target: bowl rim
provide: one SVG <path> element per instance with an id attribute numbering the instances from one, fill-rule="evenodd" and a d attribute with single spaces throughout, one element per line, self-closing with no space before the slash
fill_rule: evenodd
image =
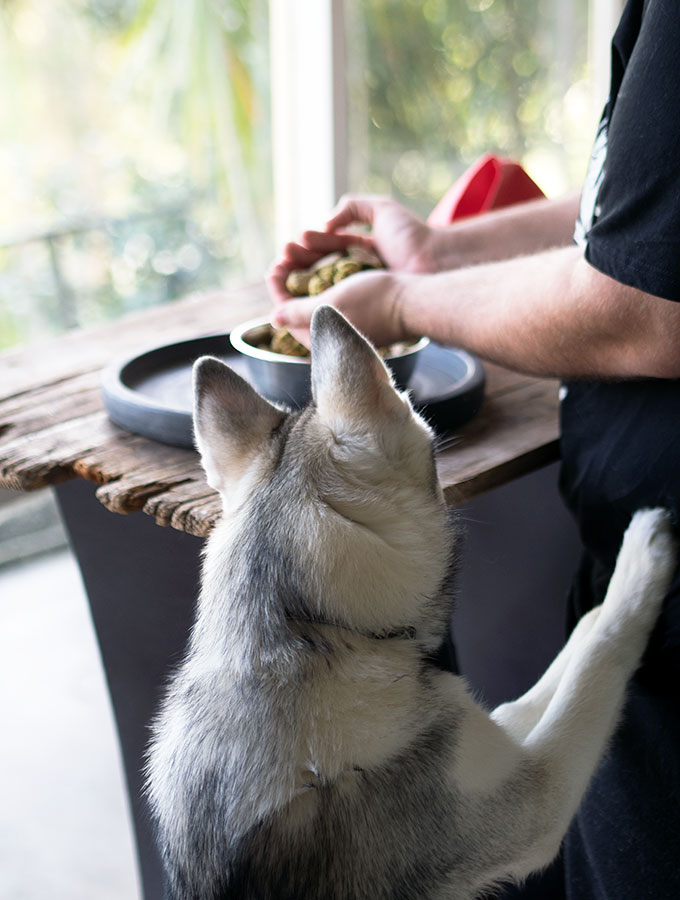
<path id="1" fill-rule="evenodd" d="M 261 316 L 244 322 L 232 328 L 229 334 L 229 338 L 233 348 L 244 355 L 272 362 L 310 365 L 310 357 L 298 357 L 261 349 L 245 341 L 244 336 L 249 330 L 271 324 L 269 316 Z M 431 342 L 429 337 L 421 337 L 408 349 L 403 352 L 393 356 L 385 356 L 381 358 L 388 360 L 395 360 L 410 356 L 423 349 Z"/>

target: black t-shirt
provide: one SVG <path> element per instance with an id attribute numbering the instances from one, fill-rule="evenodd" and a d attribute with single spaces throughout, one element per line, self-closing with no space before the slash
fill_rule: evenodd
<path id="1" fill-rule="evenodd" d="M 585 247 L 586 259 L 597 269 L 619 281 L 665 299 L 680 301 L 680 8 L 675 0 L 629 0 L 612 43 L 612 68 L 610 96 L 602 118 L 582 196 L 580 220 L 575 235 L 576 242 Z"/>
<path id="2" fill-rule="evenodd" d="M 586 260 L 610 277 L 659 297 L 659 302 L 680 302 L 680 4 L 675 0 L 629 0 L 612 43 L 612 90 L 604 112 L 582 196 L 581 212 L 574 239 L 584 247 Z M 637 508 L 660 504 L 670 508 L 680 523 L 680 382 L 654 379 L 623 382 L 572 382 L 566 385 L 561 410 L 562 432 L 562 489 L 565 500 L 577 517 L 588 559 L 574 592 L 574 607 L 577 615 L 602 599 L 625 528 Z"/>
<path id="3" fill-rule="evenodd" d="M 680 302 L 680 0 L 629 0 L 613 42 L 611 94 L 600 126 L 584 190 L 575 238 L 594 267 L 616 280 L 661 298 L 658 302 Z M 565 841 L 566 896 L 571 900 L 632 900 L 680 897 L 680 689 L 680 577 L 677 573 L 642 664 L 630 687 L 623 720 Z M 676 525 L 680 523 L 680 380 L 645 379 L 632 381 L 567 383 L 561 407 L 562 437 L 561 487 L 565 501 L 578 520 L 585 551 L 571 594 L 571 624 L 590 607 L 602 601 L 625 529 L 637 508 L 661 505 L 672 510 Z"/>

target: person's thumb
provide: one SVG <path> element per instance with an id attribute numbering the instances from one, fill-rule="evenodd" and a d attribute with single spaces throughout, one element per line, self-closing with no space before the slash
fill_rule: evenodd
<path id="1" fill-rule="evenodd" d="M 318 296 L 292 300 L 288 300 L 276 306 L 272 318 L 272 324 L 278 327 L 295 328 L 308 328 L 311 321 L 312 314 L 315 308 L 324 302 Z"/>

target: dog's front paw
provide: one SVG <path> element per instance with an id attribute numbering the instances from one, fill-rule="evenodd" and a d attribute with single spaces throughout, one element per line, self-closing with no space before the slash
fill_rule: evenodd
<path id="1" fill-rule="evenodd" d="M 624 536 L 622 552 L 626 552 L 626 545 L 630 545 L 633 553 L 646 554 L 649 558 L 650 563 L 659 565 L 665 570 L 674 566 L 677 548 L 677 542 L 672 531 L 671 516 L 668 510 L 661 508 L 639 510 L 634 515 Z"/>
<path id="2" fill-rule="evenodd" d="M 625 533 L 604 607 L 613 615 L 632 615 L 651 627 L 655 621 L 668 588 L 676 565 L 677 542 L 673 534 L 670 514 L 666 509 L 657 508 L 640 510 L 635 513 Z"/>

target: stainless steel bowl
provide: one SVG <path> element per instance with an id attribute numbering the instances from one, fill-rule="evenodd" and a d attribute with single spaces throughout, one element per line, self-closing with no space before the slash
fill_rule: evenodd
<path id="1" fill-rule="evenodd" d="M 264 396 L 273 401 L 300 408 L 306 405 L 311 398 L 310 359 L 285 355 L 258 348 L 257 344 L 266 342 L 273 329 L 267 318 L 258 318 L 241 324 L 231 331 L 230 340 L 233 347 L 244 357 L 253 386 Z M 384 358 L 400 388 L 406 388 L 415 368 L 419 353 L 429 344 L 429 338 L 422 338 L 406 351 L 397 355 Z"/>

